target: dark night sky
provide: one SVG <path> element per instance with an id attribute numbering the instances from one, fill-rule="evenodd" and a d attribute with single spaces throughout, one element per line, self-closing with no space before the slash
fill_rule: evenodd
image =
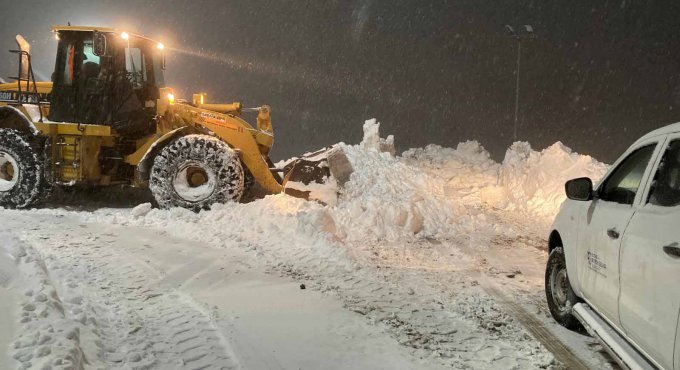
<path id="1" fill-rule="evenodd" d="M 187 99 L 192 92 L 207 91 L 211 99 L 226 102 L 240 99 L 247 107 L 267 103 L 272 106 L 277 141 L 273 155 L 276 160 L 339 141 L 358 143 L 364 119 L 375 117 L 381 121 L 383 134 L 395 133 L 398 150 L 435 143 L 450 147 L 468 139 L 477 139 L 499 160 L 511 142 L 514 105 L 516 42 L 503 36 L 503 24 L 532 24 L 539 38 L 523 44 L 519 137 L 539 149 L 559 140 L 578 151 L 611 163 L 628 145 L 646 131 L 680 120 L 680 1 L 519 1 L 367 0 L 293 1 L 289 0 L 211 1 L 15 1 L 1 0 L 4 18 L 0 26 L 0 49 L 11 49 L 15 33 L 21 33 L 32 43 L 36 71 L 47 79 L 52 71 L 55 42 L 48 28 L 53 24 L 100 25 L 135 31 L 164 41 L 168 46 L 183 50 L 169 53 L 166 81 Z M 16 61 L 8 53 L 0 67 L 0 76 L 16 75 Z"/>

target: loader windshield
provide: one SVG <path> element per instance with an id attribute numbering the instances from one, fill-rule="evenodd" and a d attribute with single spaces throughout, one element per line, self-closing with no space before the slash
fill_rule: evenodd
<path id="1" fill-rule="evenodd" d="M 162 67 L 162 53 L 156 48 L 156 44 L 149 40 L 132 37 L 125 49 L 125 65 L 128 79 L 135 89 L 140 89 L 148 85 L 152 85 L 158 88 L 164 87 L 164 81 Z"/>

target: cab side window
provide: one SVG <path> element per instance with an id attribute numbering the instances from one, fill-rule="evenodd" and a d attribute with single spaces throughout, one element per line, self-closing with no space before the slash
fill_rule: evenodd
<path id="1" fill-rule="evenodd" d="M 80 77 L 85 85 L 88 85 L 88 79 L 99 78 L 101 67 L 101 61 L 99 56 L 94 55 L 93 48 L 93 44 L 91 40 L 87 40 L 84 42 L 83 55 L 83 63 L 81 69 L 81 75 Z"/>
<path id="2" fill-rule="evenodd" d="M 650 191 L 648 202 L 655 205 L 668 207 L 680 205 L 680 140 L 673 140 L 666 149 L 653 180 Z"/>
<path id="3" fill-rule="evenodd" d="M 633 204 L 636 195 L 646 168 L 657 144 L 650 144 L 636 150 L 623 160 L 604 182 L 599 191 L 599 198 L 603 200 L 624 204 Z"/>
<path id="4" fill-rule="evenodd" d="M 65 49 L 61 52 L 64 54 L 65 60 L 63 71 L 61 84 L 64 86 L 71 86 L 73 82 L 74 76 L 75 55 L 76 47 L 75 42 L 68 43 L 64 43 L 62 47 Z"/>

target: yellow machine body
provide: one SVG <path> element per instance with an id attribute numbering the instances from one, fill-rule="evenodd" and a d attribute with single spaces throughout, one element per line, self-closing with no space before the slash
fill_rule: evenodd
<path id="1" fill-rule="evenodd" d="M 158 102 L 159 114 L 154 134 L 136 140 L 136 151 L 124 158 L 124 162 L 137 167 L 143 160 L 147 160 L 143 165 L 151 167 L 153 149 L 160 149 L 162 145 L 182 132 L 205 133 L 217 136 L 237 151 L 243 163 L 258 184 L 270 193 L 278 193 L 282 191 L 281 183 L 270 169 L 269 152 L 273 144 L 273 135 L 269 107 L 265 106 L 261 107 L 257 116 L 257 123 L 255 128 L 240 117 L 241 103 L 221 104 L 204 104 L 197 107 L 187 103 L 175 103 L 168 100 L 167 94 L 171 94 L 170 89 L 164 89 Z M 40 123 L 36 114 L 31 114 L 28 107 L 32 105 L 35 112 L 38 105 L 16 104 L 0 101 L 0 106 L 11 105 L 20 111 L 33 124 L 40 134 L 51 138 L 51 151 L 53 168 L 61 168 L 54 176 L 57 182 L 70 184 L 83 183 L 98 185 L 111 185 L 109 177 L 100 173 L 98 160 L 101 147 L 114 147 L 119 136 L 111 127 L 102 125 L 48 122 L 46 118 Z M 17 83 L 0 84 L 0 96 L 17 91 Z M 51 82 L 37 82 L 38 92 L 47 96 L 51 89 Z M 39 104 L 45 118 L 49 111 L 49 104 Z M 132 181 L 143 186 L 146 179 L 143 174 Z M 148 172 L 148 168 L 143 168 L 141 172 Z M 205 108 L 214 108 L 222 113 Z"/>
<path id="2" fill-rule="evenodd" d="M 205 93 L 193 94 L 191 101 L 176 100 L 172 88 L 163 87 L 162 76 L 152 93 L 157 97 L 145 98 L 140 102 L 145 113 L 144 130 L 140 135 L 126 134 L 113 125 L 111 116 L 91 114 L 86 110 L 99 105 L 88 103 L 87 97 L 77 101 L 77 108 L 86 108 L 85 114 L 73 108 L 73 117 L 79 114 L 77 122 L 51 122 L 47 117 L 67 121 L 71 116 L 62 112 L 70 96 L 64 89 L 73 86 L 63 80 L 74 76 L 73 65 L 65 62 L 66 58 L 73 58 L 74 35 L 91 35 L 87 51 L 92 59 L 82 58 L 84 39 L 80 37 L 81 54 L 76 54 L 75 60 L 82 62 L 82 68 L 86 67 L 84 60 L 93 60 L 99 63 L 99 54 L 112 60 L 122 54 L 106 54 L 108 42 L 115 46 L 127 43 L 127 51 L 132 42 L 152 47 L 156 58 L 159 52 L 162 59 L 153 59 L 154 68 L 165 69 L 164 46 L 148 38 L 109 28 L 93 27 L 58 26 L 52 28 L 59 43 L 56 69 L 53 78 L 55 82 L 36 82 L 30 62 L 30 45 L 20 36 L 16 36 L 19 49 L 10 51 L 19 55 L 19 75 L 16 82 L 0 84 L 0 129 L 12 129 L 20 131 L 40 142 L 39 147 L 45 148 L 45 176 L 51 184 L 101 186 L 124 184 L 147 187 L 155 157 L 169 144 L 179 137 L 192 134 L 210 135 L 219 138 L 237 153 L 247 176 L 260 186 L 266 194 L 285 192 L 306 198 L 310 191 L 287 188 L 287 183 L 306 184 L 312 181 L 323 184 L 329 175 L 346 180 L 351 172 L 351 166 L 344 155 L 336 155 L 340 160 L 327 161 L 316 154 L 308 158 L 303 157 L 281 169 L 276 169 L 269 157 L 274 141 L 270 106 L 246 109 L 238 102 L 222 104 L 208 102 Z M 76 75 L 88 84 L 92 76 L 84 69 L 79 69 Z M 249 112 L 256 114 L 254 124 L 249 123 L 242 117 Z M 116 79 L 109 77 L 95 82 L 94 86 Z M 88 93 L 90 85 L 84 85 L 75 91 Z M 99 115 L 110 122 L 90 122 Z M 334 168 L 343 168 L 342 175 L 338 176 Z"/>

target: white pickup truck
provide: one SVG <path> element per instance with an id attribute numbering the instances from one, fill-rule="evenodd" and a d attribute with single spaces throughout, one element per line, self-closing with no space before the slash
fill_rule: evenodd
<path id="1" fill-rule="evenodd" d="M 588 331 L 602 342 L 623 367 L 633 369 L 680 369 L 680 332 L 678 328 L 680 309 L 680 122 L 651 132 L 638 140 L 618 159 L 595 187 L 589 178 L 574 179 L 564 184 L 568 199 L 563 204 L 554 222 L 549 239 L 549 257 L 546 270 L 545 291 L 551 314 L 560 324 L 573 329 L 581 322 Z"/>

